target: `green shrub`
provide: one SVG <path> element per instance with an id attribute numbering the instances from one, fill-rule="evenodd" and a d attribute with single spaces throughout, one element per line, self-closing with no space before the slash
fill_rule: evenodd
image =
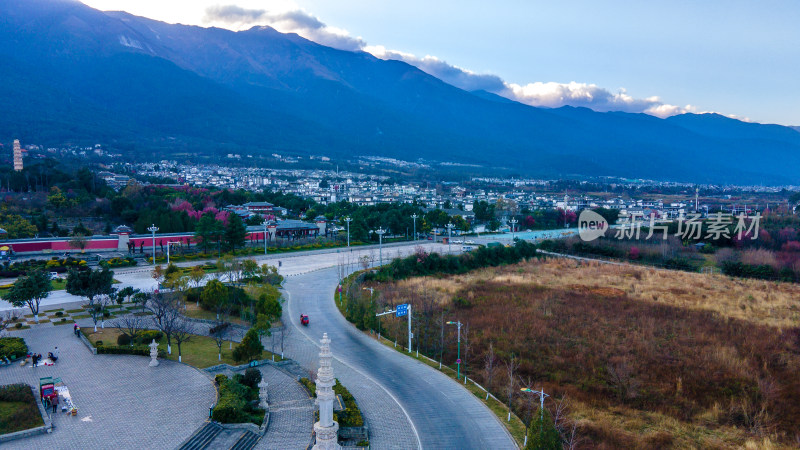
<path id="1" fill-rule="evenodd" d="M 262 376 L 261 371 L 255 368 L 247 368 L 241 380 L 241 383 L 251 388 L 257 389 L 258 384 L 262 381 Z"/>
<path id="2" fill-rule="evenodd" d="M 22 328 L 23 324 L 20 322 L 18 322 L 13 326 L 18 329 Z"/>
<path id="3" fill-rule="evenodd" d="M 95 347 L 99 347 L 103 346 L 103 341 L 101 340 L 97 340 L 95 343 Z"/>
<path id="4" fill-rule="evenodd" d="M 228 378 L 226 375 L 222 374 L 217 374 L 214 378 L 215 382 L 218 386 L 222 384 L 225 380 L 229 379 Z"/>
<path id="5" fill-rule="evenodd" d="M 136 335 L 135 342 L 141 344 L 150 344 L 154 339 L 156 342 L 160 341 L 163 336 L 162 332 L 158 330 L 146 330 L 141 332 Z"/>
<path id="6" fill-rule="evenodd" d="M 237 374 L 233 380 L 223 376 L 214 378 L 219 381 L 219 399 L 212 412 L 212 419 L 221 423 L 245 423 L 249 422 L 258 425 L 263 421 L 264 411 L 260 409 L 250 407 L 247 401 L 257 399 L 258 393 L 256 389 L 253 389 L 241 383 L 242 376 Z"/>
<path id="7" fill-rule="evenodd" d="M 64 311 L 57 311 L 55 314 L 56 317 L 62 317 L 64 313 L 62 312 Z"/>
<path id="8" fill-rule="evenodd" d="M 126 346 L 131 344 L 131 337 L 127 334 L 122 334 L 118 336 L 117 340 L 117 344 L 121 346 Z"/>
<path id="9" fill-rule="evenodd" d="M 14 359 L 18 357 L 26 355 L 28 351 L 28 347 L 23 338 L 17 337 L 2 337 L 0 340 L 0 358 Z"/>
<path id="10" fill-rule="evenodd" d="M 105 346 L 97 345 L 97 354 L 124 354 L 142 356 L 150 356 L 150 351 L 149 347 L 143 346 L 127 346 L 123 347 L 119 346 Z M 167 353 L 163 350 L 158 350 L 158 357 L 165 357 Z"/>

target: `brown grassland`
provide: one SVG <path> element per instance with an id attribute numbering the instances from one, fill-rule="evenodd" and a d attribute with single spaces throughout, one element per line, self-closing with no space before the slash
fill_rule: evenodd
<path id="1" fill-rule="evenodd" d="M 578 448 L 792 448 L 800 445 L 800 285 L 772 282 L 559 259 L 549 259 L 481 270 L 458 276 L 416 278 L 378 285 L 384 305 L 411 301 L 423 324 L 429 314 L 428 326 L 436 330 L 419 330 L 420 340 L 440 333 L 441 318 L 469 323 L 468 335 L 462 337 L 462 355 L 470 375 L 503 399 L 509 381 L 501 362 L 490 374 L 484 368 L 490 342 L 502 363 L 513 355 L 520 359 L 516 392 L 524 379 L 552 394 L 554 399 L 565 398 L 570 419 L 580 437 Z M 403 323 L 388 318 L 381 323 L 387 335 L 403 333 Z M 443 361 L 451 362 L 457 357 L 451 336 L 444 347 Z M 519 396 L 512 402 L 520 417 L 526 416 L 525 403 Z"/>

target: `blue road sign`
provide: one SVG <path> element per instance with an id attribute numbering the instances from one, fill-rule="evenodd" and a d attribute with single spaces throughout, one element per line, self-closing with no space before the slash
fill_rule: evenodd
<path id="1" fill-rule="evenodd" d="M 400 304 L 402 305 L 397 305 L 396 312 L 396 317 L 401 317 L 407 315 L 408 311 L 408 304 Z"/>

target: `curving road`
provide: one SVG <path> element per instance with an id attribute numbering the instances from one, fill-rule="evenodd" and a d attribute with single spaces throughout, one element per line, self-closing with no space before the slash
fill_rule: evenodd
<path id="1" fill-rule="evenodd" d="M 435 370 L 378 343 L 351 326 L 339 312 L 334 303 L 333 293 L 338 283 L 336 268 L 330 268 L 286 278 L 285 287 L 288 302 L 284 310 L 284 321 L 294 324 L 287 354 L 306 368 L 316 368 L 318 341 L 325 331 L 330 338 L 336 376 L 348 387 L 362 407 L 370 429 L 371 443 L 374 448 L 477 449 L 515 449 L 516 445 L 496 416 L 474 396 L 456 382 Z M 301 313 L 309 315 L 311 322 L 308 327 L 301 327 L 298 320 Z"/>

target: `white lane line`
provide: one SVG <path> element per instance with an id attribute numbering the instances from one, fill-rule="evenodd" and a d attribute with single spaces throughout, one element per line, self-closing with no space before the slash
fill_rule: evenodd
<path id="1" fill-rule="evenodd" d="M 333 358 L 374 383 L 392 398 L 407 418 L 418 444 L 418 448 L 422 450 L 422 444 L 417 430 L 409 414 L 396 397 L 385 387 L 375 379 L 349 364 L 338 357 L 333 356 Z M 302 334 L 314 345 L 319 348 L 322 346 L 292 320 L 290 320 L 296 330 Z M 289 298 L 290 317 L 294 317 L 295 313 L 291 299 L 292 295 L 287 289 L 285 292 Z"/>

